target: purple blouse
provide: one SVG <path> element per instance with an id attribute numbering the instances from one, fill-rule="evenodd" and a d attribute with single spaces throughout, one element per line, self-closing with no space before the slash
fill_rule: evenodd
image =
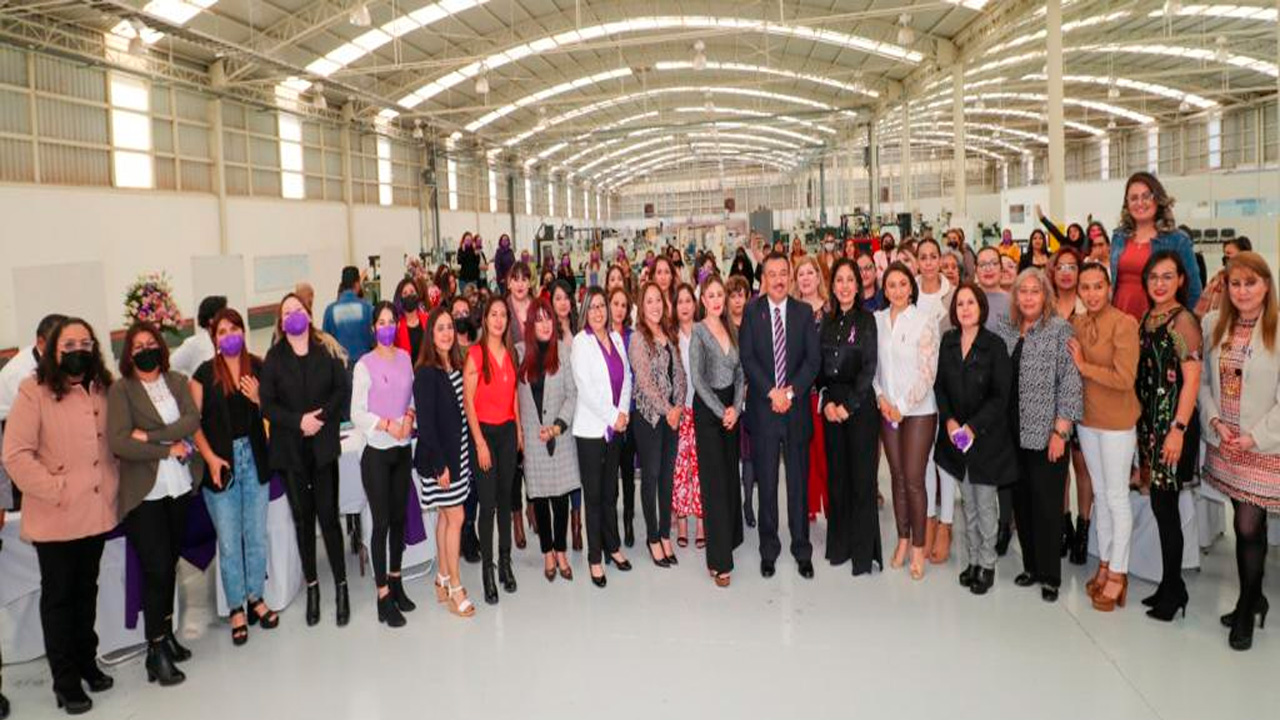
<path id="1" fill-rule="evenodd" d="M 620 351 L 614 348 L 611 338 L 607 345 L 597 337 L 597 341 L 603 353 L 609 373 L 612 392 L 613 404 L 618 407 L 624 378 L 625 370 Z M 613 427 L 608 427 L 606 431 L 606 441 L 611 441 L 614 433 Z"/>

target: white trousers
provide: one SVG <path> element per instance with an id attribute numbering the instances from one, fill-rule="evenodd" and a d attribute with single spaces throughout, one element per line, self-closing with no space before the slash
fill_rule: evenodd
<path id="1" fill-rule="evenodd" d="M 953 524 L 956 499 L 956 480 L 945 473 L 939 471 L 935 463 L 931 452 L 927 464 L 925 478 L 927 502 L 927 518 L 938 518 L 943 524 Z"/>
<path id="2" fill-rule="evenodd" d="M 1094 489 L 1094 526 L 1097 531 L 1100 561 L 1108 563 L 1112 572 L 1127 573 L 1133 524 L 1132 507 L 1129 496 L 1129 482 L 1136 446 L 1136 429 L 1116 431 L 1096 429 L 1080 425 L 1077 429 L 1081 447 Z"/>

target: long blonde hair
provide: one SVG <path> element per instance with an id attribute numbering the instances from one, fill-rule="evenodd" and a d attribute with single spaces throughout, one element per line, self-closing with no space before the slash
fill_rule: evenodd
<path id="1" fill-rule="evenodd" d="M 1269 351 L 1274 351 L 1277 332 L 1278 310 L 1275 284 L 1271 271 L 1264 258 L 1259 253 L 1244 251 L 1234 256 L 1227 265 L 1226 276 L 1228 284 L 1232 275 L 1238 272 L 1250 272 L 1259 277 L 1267 286 L 1267 296 L 1264 301 L 1261 319 L 1264 344 Z M 1218 318 L 1212 332 L 1212 343 L 1224 348 L 1230 343 L 1230 333 L 1239 317 L 1239 312 L 1227 295 L 1227 301 L 1222 303 Z"/>

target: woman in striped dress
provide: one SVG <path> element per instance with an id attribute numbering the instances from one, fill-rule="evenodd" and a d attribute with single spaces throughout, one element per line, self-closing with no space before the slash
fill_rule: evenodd
<path id="1" fill-rule="evenodd" d="M 437 575 L 435 585 L 438 602 L 449 604 L 450 611 L 463 618 L 474 615 L 475 609 L 460 582 L 459 559 L 462 527 L 465 514 L 463 504 L 468 496 L 472 472 L 470 440 L 463 403 L 462 350 L 456 340 L 452 317 L 446 307 L 433 310 L 428 320 L 429 339 L 421 345 L 413 387 L 415 407 L 420 410 L 417 418 L 419 439 L 414 452 L 414 471 L 423 510 L 437 509 Z"/>

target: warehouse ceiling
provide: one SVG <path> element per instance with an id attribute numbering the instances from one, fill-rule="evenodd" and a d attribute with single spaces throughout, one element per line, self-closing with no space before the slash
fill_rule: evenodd
<path id="1" fill-rule="evenodd" d="M 964 105 L 967 153 L 989 159 L 1013 158 L 1046 145 L 1044 5 L 1016 0 L 773 2 L 736 1 L 400 0 L 136 0 L 34 1 L 0 3 L 0 39 L 55 48 L 71 39 L 99 33 L 143 70 L 205 76 L 216 88 L 272 98 L 308 109 L 347 108 L 346 117 L 382 123 L 442 140 L 451 152 L 497 160 L 600 188 L 617 189 L 638 178 L 687 177 L 729 165 L 769 173 L 794 170 L 832 151 L 838 139 L 846 148 L 864 139 L 871 122 L 889 139 L 901 130 L 903 100 L 908 100 L 912 147 L 949 147 L 952 143 L 952 71 L 961 62 L 965 73 Z M 1067 139 L 1082 139 L 1221 110 L 1277 93 L 1277 5 L 1068 0 L 1063 3 Z"/>

